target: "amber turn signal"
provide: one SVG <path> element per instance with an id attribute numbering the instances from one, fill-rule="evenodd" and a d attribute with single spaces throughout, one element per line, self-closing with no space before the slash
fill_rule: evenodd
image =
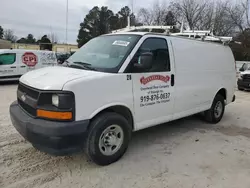
<path id="1" fill-rule="evenodd" d="M 50 111 L 38 109 L 37 112 L 37 116 L 39 117 L 51 119 L 64 120 L 71 120 L 73 116 L 72 117 L 72 112 L 60 112 Z"/>

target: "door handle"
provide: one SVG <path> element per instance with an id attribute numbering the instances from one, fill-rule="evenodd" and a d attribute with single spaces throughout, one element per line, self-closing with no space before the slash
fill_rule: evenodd
<path id="1" fill-rule="evenodd" d="M 21 68 L 25 68 L 27 66 L 21 66 Z"/>
<path id="2" fill-rule="evenodd" d="M 175 84 L 175 77 L 173 73 L 171 76 L 171 86 L 174 86 Z"/>
<path id="3" fill-rule="evenodd" d="M 16 66 L 11 66 L 13 67 L 9 67 L 12 68 L 16 68 Z"/>

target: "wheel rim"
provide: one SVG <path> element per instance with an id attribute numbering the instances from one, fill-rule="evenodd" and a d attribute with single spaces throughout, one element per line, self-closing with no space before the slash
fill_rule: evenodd
<path id="1" fill-rule="evenodd" d="M 218 101 L 215 106 L 214 113 L 215 117 L 218 118 L 220 117 L 223 111 L 223 105 L 221 101 Z"/>
<path id="2" fill-rule="evenodd" d="M 99 148 L 102 154 L 108 156 L 115 154 L 120 148 L 123 142 L 124 138 L 124 133 L 121 127 L 117 125 L 111 125 L 103 131 L 99 139 Z"/>

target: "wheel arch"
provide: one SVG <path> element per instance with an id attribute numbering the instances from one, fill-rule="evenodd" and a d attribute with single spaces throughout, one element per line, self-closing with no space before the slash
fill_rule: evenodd
<path id="1" fill-rule="evenodd" d="M 100 108 L 91 115 L 90 119 L 92 119 L 99 115 L 100 114 L 107 112 L 114 112 L 121 115 L 126 118 L 131 126 L 131 127 L 133 131 L 135 127 L 134 126 L 134 118 L 133 114 L 131 110 L 127 105 L 118 103 L 119 104 L 112 104 L 104 106 Z"/>
<path id="2" fill-rule="evenodd" d="M 227 90 L 224 88 L 220 88 L 217 92 L 214 97 L 219 94 L 223 97 L 226 102 L 227 102 Z"/>

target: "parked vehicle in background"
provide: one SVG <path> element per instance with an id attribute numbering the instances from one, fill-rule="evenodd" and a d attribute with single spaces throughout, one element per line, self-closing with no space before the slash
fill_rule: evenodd
<path id="1" fill-rule="evenodd" d="M 250 90 L 250 64 L 246 63 L 245 62 L 239 70 L 240 71 L 240 75 L 237 82 L 238 86 L 238 89 L 241 90 Z"/>
<path id="2" fill-rule="evenodd" d="M 27 73 L 20 78 L 17 94 L 17 100 L 10 107 L 10 114 L 12 122 L 18 132 L 38 149 L 53 155 L 65 155 L 84 150 L 91 160 L 100 165 L 108 165 L 120 159 L 128 148 L 132 132 L 202 112 L 209 123 L 218 123 L 222 118 L 226 106 L 235 100 L 234 92 L 236 84 L 235 80 L 236 74 L 234 57 L 231 50 L 228 46 L 216 43 L 206 42 L 186 38 L 149 33 L 137 32 L 126 32 L 101 36 L 91 40 L 67 60 L 68 67 L 45 68 Z"/>
<path id="3" fill-rule="evenodd" d="M 60 65 L 64 63 L 72 54 L 71 53 L 63 52 L 58 52 L 56 53 L 57 59 L 57 63 Z"/>
<path id="4" fill-rule="evenodd" d="M 49 66 L 56 66 L 57 64 L 57 59 L 55 53 L 56 52 L 48 51 L 27 50 L 19 49 L 1 49 L 0 52 L 0 81 L 6 81 L 19 80 L 20 77 L 24 74 L 32 70 L 33 70 Z"/>

